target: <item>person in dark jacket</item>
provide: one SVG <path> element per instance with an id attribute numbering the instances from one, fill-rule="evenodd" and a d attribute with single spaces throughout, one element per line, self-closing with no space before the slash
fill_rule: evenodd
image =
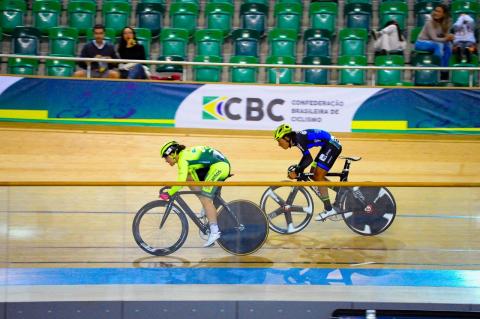
<path id="1" fill-rule="evenodd" d="M 122 30 L 120 39 L 118 47 L 118 52 L 121 59 L 138 60 L 146 60 L 145 48 L 140 44 L 138 42 L 135 31 L 133 28 L 127 26 Z M 119 66 L 120 74 L 121 78 L 136 79 L 148 79 L 148 70 L 143 64 L 139 63 L 121 63 Z"/>
<path id="2" fill-rule="evenodd" d="M 105 41 L 105 27 L 102 25 L 95 25 L 93 28 L 94 40 L 86 43 L 82 49 L 80 57 L 85 58 L 97 58 L 118 59 L 113 45 Z M 115 63 L 97 62 L 93 62 L 91 65 L 91 72 L 90 77 L 97 78 L 120 78 L 120 73 L 113 68 L 117 67 Z M 79 67 L 82 68 L 74 73 L 75 77 L 87 77 L 87 64 L 84 62 L 79 62 Z"/>

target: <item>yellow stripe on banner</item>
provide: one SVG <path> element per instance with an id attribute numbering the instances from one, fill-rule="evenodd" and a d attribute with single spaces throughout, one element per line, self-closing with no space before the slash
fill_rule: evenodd
<path id="1" fill-rule="evenodd" d="M 22 110 L 4 109 L 0 109 L 0 118 L 19 119 L 47 119 L 48 117 L 48 111 L 46 110 Z"/>
<path id="2" fill-rule="evenodd" d="M 453 128 L 434 127 L 430 128 L 415 128 L 410 130 L 415 130 L 422 131 L 422 130 L 426 131 L 430 130 L 443 131 L 461 131 L 476 132 L 480 132 L 480 128 Z"/>
<path id="3" fill-rule="evenodd" d="M 449 128 L 441 127 L 413 128 L 408 128 L 408 121 L 352 121 L 352 129 L 365 130 L 388 130 L 419 131 L 433 131 L 431 130 L 440 131 L 455 131 L 476 132 L 480 132 L 480 128 L 475 128 L 447 127 Z"/>
<path id="4" fill-rule="evenodd" d="M 0 118 L 7 119 L 37 120 L 62 121 L 90 122 L 108 122 L 131 123 L 158 124 L 175 124 L 175 119 L 124 119 L 102 118 L 48 118 L 48 110 L 20 110 L 4 109 L 0 109 Z"/>
<path id="5" fill-rule="evenodd" d="M 406 121 L 352 121 L 352 129 L 378 130 L 408 130 L 408 122 Z"/>

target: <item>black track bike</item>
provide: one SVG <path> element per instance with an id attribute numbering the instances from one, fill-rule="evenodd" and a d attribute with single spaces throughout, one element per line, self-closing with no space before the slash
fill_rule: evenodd
<path id="1" fill-rule="evenodd" d="M 187 237 L 189 229 L 188 216 L 198 228 L 202 238 L 207 239 L 209 232 L 209 226 L 206 217 L 198 217 L 181 196 L 186 195 L 198 195 L 201 191 L 179 191 L 167 201 L 157 200 L 147 203 L 135 215 L 132 226 L 132 230 L 135 241 L 141 249 L 150 254 L 158 256 L 168 255 L 181 248 Z M 221 196 L 221 188 L 219 188 L 213 200 L 218 212 L 218 225 L 222 235 L 216 242 L 226 251 L 235 255 L 245 255 L 253 253 L 262 247 L 268 236 L 269 227 L 267 218 L 263 210 L 256 204 L 247 200 L 236 200 L 226 203 Z M 161 194 L 168 187 L 164 187 L 160 190 Z"/>
<path id="2" fill-rule="evenodd" d="M 327 218 L 331 220 L 343 220 L 351 230 L 361 235 L 370 236 L 382 233 L 393 223 L 396 213 L 396 204 L 392 194 L 386 187 L 331 187 L 336 193 L 334 207 L 338 213 Z M 303 230 L 309 223 L 314 215 L 314 202 L 309 189 L 320 198 L 318 187 L 309 187 L 287 186 L 275 187 L 267 187 L 261 198 L 260 207 L 267 213 L 270 229 L 281 234 L 291 234 Z M 333 172 L 327 173 L 327 176 L 339 177 L 340 181 L 347 181 L 351 163 L 360 160 L 360 157 L 339 157 L 345 160 L 343 170 L 339 173 Z M 310 181 L 313 173 L 302 173 L 297 177 L 297 181 Z"/>

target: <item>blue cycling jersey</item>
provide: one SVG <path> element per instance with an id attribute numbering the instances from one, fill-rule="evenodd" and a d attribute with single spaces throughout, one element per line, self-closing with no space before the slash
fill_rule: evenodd
<path id="1" fill-rule="evenodd" d="M 320 147 L 331 141 L 332 136 L 329 132 L 317 129 L 308 129 L 306 130 L 296 132 L 296 137 L 292 144 L 296 146 L 301 150 L 304 155 L 309 153 L 309 149 L 313 147 Z"/>
<path id="2" fill-rule="evenodd" d="M 315 147 L 322 147 L 327 144 L 333 144 L 337 148 L 341 149 L 340 141 L 333 136 L 329 132 L 318 129 L 306 129 L 308 130 L 297 131 L 292 141 L 292 146 L 298 147 L 302 152 L 303 156 L 298 165 L 297 166 L 297 173 L 302 172 L 306 167 L 312 163 L 313 159 L 309 150 L 310 148 Z"/>

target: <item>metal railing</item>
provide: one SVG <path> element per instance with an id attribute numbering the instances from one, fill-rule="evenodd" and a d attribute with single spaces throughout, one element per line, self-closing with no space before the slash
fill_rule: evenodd
<path id="1" fill-rule="evenodd" d="M 419 71 L 424 70 L 449 71 L 458 71 L 463 70 L 469 72 L 469 87 L 480 84 L 480 67 L 469 67 L 461 66 L 457 67 L 417 66 L 358 66 L 336 65 L 322 65 L 318 64 L 309 65 L 297 64 L 293 65 L 289 64 L 239 63 L 199 62 L 183 61 L 137 60 L 98 58 L 62 57 L 58 56 L 28 55 L 4 54 L 0 54 L 0 59 L 7 58 L 14 58 L 37 59 L 41 62 L 48 60 L 57 60 L 66 61 L 85 62 L 87 65 L 87 77 L 90 78 L 91 70 L 91 63 L 97 62 L 118 63 L 138 63 L 152 65 L 178 65 L 190 67 L 203 65 L 206 66 L 232 67 L 250 67 L 279 70 L 286 69 L 314 69 L 337 70 L 349 69 L 358 70 L 367 70 L 366 78 L 370 78 L 370 86 L 377 86 L 376 81 L 376 71 L 383 70 Z M 188 73 L 184 72 L 182 77 L 182 81 L 187 81 Z M 279 77 L 277 76 L 276 82 L 279 84 Z M 476 77 L 476 83 L 473 82 Z"/>

